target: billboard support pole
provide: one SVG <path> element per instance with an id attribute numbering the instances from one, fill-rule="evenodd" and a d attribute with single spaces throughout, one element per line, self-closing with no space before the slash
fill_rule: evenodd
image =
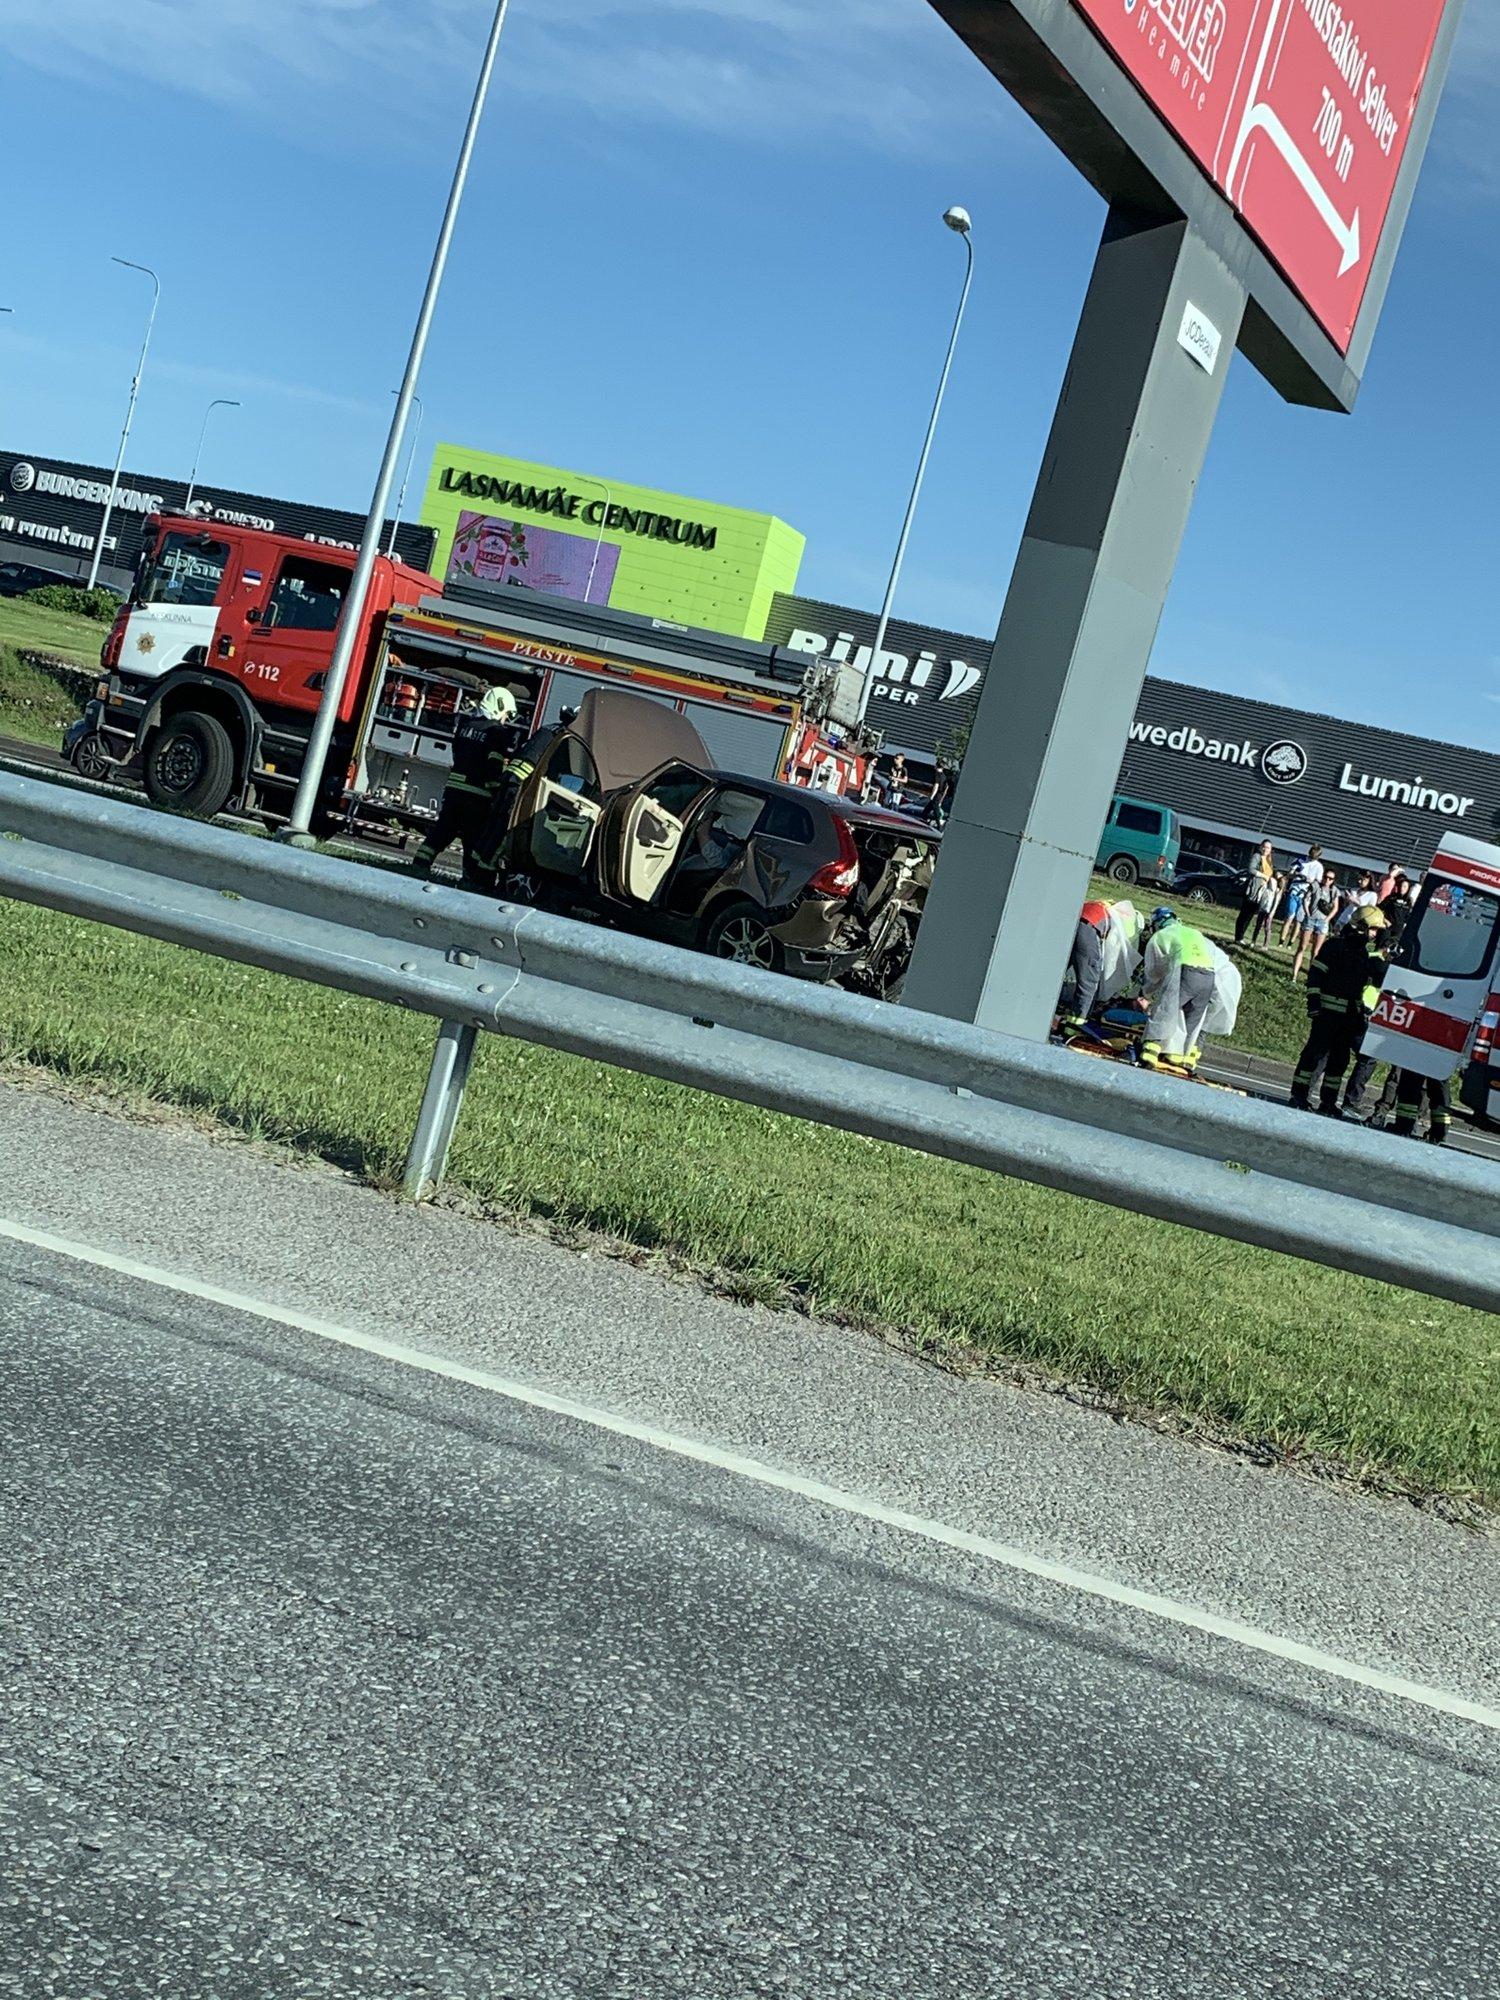
<path id="1" fill-rule="evenodd" d="M 904 1005 L 1037 1040 L 1047 1035 L 1147 667 L 1246 306 L 1245 283 L 1186 221 L 1114 207 L 1109 214 L 967 750 L 904 995 Z"/>

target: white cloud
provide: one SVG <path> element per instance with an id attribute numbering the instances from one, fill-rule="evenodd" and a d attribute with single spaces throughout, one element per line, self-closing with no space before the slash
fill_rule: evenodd
<path id="1" fill-rule="evenodd" d="M 317 385 L 282 379 L 251 371 L 226 370 L 223 366 L 191 363 L 159 357 L 152 362 L 152 375 L 218 394 L 235 393 L 248 401 L 279 400 L 314 406 L 364 418 L 387 411 L 390 405 L 329 390 Z"/>
<path id="2" fill-rule="evenodd" d="M 380 398 L 362 398 L 308 383 L 272 376 L 252 370 L 237 370 L 219 363 L 200 364 L 172 358 L 159 344 L 150 357 L 147 374 L 152 387 L 162 380 L 214 395 L 235 395 L 256 406 L 271 400 L 323 408 L 364 420 L 390 409 Z M 127 381 L 134 345 L 107 345 L 98 341 L 60 343 L 57 338 L 21 333 L 6 336 L 6 352 L 12 356 L 25 356 L 39 364 L 65 362 L 67 369 L 110 380 L 111 370 L 121 383 Z"/>
<path id="3" fill-rule="evenodd" d="M 908 144 L 946 124 L 955 91 L 966 94 L 977 116 L 998 116 L 999 94 L 930 9 L 914 0 L 512 0 L 500 84 L 617 123 L 641 117 L 758 136 L 770 142 L 820 141 L 831 128 L 872 141 Z M 418 123 L 462 99 L 492 15 L 489 0 L 180 0 L 6 0 L 7 57 L 100 87 L 184 92 L 282 127 L 315 116 L 317 135 L 340 143 L 372 135 L 400 145 Z"/>

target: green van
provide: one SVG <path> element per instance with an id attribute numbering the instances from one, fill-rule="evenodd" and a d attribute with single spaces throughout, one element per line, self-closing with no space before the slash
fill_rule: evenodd
<path id="1" fill-rule="evenodd" d="M 1119 795 L 1113 799 L 1099 849 L 1097 867 L 1112 879 L 1125 885 L 1143 881 L 1169 886 L 1177 874 L 1181 850 L 1181 825 L 1175 812 L 1163 806 Z"/>

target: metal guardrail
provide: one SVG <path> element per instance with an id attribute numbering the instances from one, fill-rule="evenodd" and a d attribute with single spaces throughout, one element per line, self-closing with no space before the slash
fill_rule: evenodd
<path id="1" fill-rule="evenodd" d="M 351 863 L 0 772 L 0 893 L 433 1016 L 443 1023 L 407 1167 L 406 1190 L 418 1199 L 441 1180 L 479 1032 L 516 1037 L 957 1160 L 1134 1211 L 1483 1308 L 1500 1309 L 1500 1187 L 1489 1165 L 945 1020 Z"/>

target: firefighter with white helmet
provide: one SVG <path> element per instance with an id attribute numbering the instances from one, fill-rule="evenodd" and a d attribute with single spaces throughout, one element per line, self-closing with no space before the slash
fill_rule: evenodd
<path id="1" fill-rule="evenodd" d="M 463 874 L 465 886 L 480 887 L 475 850 L 483 834 L 518 735 L 516 698 L 508 688 L 495 684 L 457 720 L 452 745 L 452 772 L 446 784 L 437 822 L 416 851 L 412 866 L 417 873 L 429 874 L 437 858 L 456 840 L 461 844 L 464 857 Z"/>

